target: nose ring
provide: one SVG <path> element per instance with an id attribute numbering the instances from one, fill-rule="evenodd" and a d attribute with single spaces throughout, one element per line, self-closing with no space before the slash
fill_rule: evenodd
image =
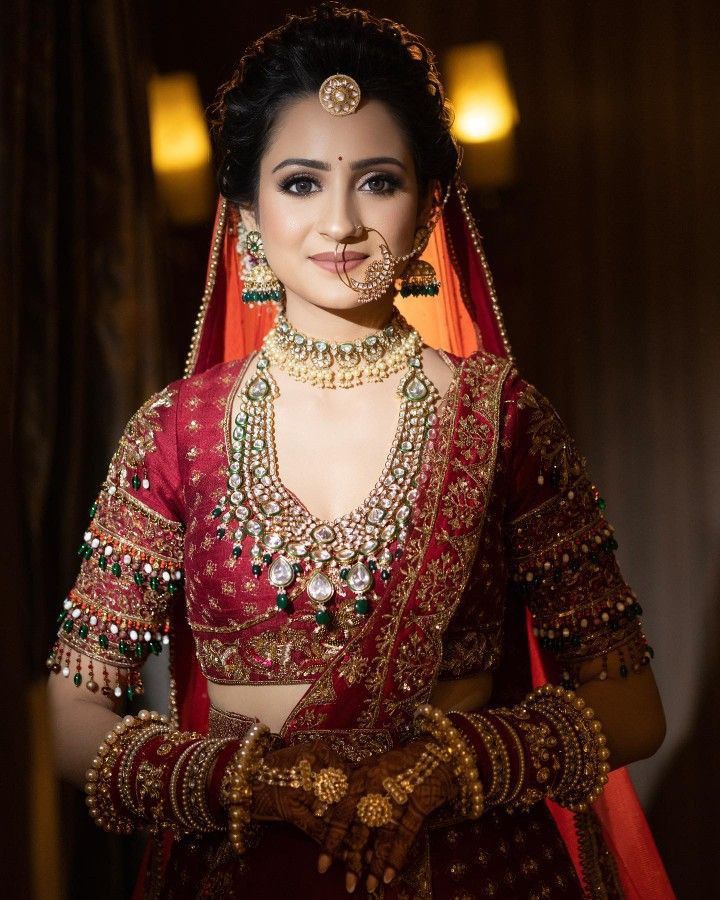
<path id="1" fill-rule="evenodd" d="M 361 224 L 356 225 L 353 230 L 353 235 L 358 235 L 363 232 L 363 227 L 365 227 Z"/>

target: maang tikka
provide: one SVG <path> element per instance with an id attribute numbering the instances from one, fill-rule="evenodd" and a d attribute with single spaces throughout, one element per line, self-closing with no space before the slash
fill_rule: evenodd
<path id="1" fill-rule="evenodd" d="M 360 281 L 351 277 L 339 262 L 336 266 L 339 276 L 344 283 L 359 294 L 361 303 L 372 302 L 381 298 L 398 281 L 398 289 L 402 296 L 434 296 L 439 293 L 440 285 L 435 271 L 431 264 L 418 258 L 427 245 L 433 225 L 439 216 L 439 212 L 427 226 L 417 229 L 412 252 L 399 257 L 394 256 L 381 233 L 375 229 L 365 226 L 365 231 L 372 231 L 379 235 L 381 259 L 369 264 L 364 281 Z M 344 116 L 353 114 L 359 106 L 362 95 L 357 81 L 348 75 L 337 73 L 325 79 L 319 90 L 318 97 L 324 110 L 334 116 Z M 398 265 L 408 261 L 408 266 L 399 281 L 396 275 Z M 337 242 L 335 252 L 336 258 L 343 256 L 337 252 L 342 242 Z M 441 212 L 449 195 L 449 188 L 439 210 Z"/>

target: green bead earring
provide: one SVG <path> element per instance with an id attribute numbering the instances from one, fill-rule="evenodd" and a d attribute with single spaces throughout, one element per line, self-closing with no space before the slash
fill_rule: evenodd
<path id="1" fill-rule="evenodd" d="M 271 302 L 278 302 L 282 300 L 283 292 L 282 285 L 268 264 L 261 235 L 258 231 L 249 231 L 245 240 L 246 251 L 256 260 L 243 282 L 242 301 L 250 305 Z"/>
<path id="2" fill-rule="evenodd" d="M 439 293 L 440 285 L 434 267 L 427 261 L 418 258 L 410 262 L 402 276 L 399 283 L 399 291 L 402 297 L 417 296 L 435 296 Z M 427 228 L 422 227 L 417 230 L 415 238 L 413 253 L 419 257 L 427 245 L 430 233 Z"/>

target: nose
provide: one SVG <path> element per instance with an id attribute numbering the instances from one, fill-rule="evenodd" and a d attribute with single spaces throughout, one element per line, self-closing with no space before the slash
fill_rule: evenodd
<path id="1" fill-rule="evenodd" d="M 327 200 L 322 210 L 318 228 L 319 233 L 335 243 L 350 243 L 357 240 L 362 236 L 363 230 L 358 212 L 352 199 L 343 190 L 328 189 L 326 196 Z"/>

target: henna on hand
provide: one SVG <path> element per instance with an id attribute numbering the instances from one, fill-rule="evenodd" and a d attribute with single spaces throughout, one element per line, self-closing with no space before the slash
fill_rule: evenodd
<path id="1" fill-rule="evenodd" d="M 356 808 L 359 801 L 366 792 L 366 774 L 368 766 L 367 761 L 354 769 L 350 774 L 347 792 L 344 798 L 325 814 L 326 830 L 321 845 L 321 853 L 318 860 L 318 871 L 323 875 L 330 866 L 333 858 L 344 859 L 346 854 L 344 847 L 346 836 L 355 818 Z"/>
<path id="2" fill-rule="evenodd" d="M 308 787 L 260 783 L 256 782 L 253 788 L 252 817 L 259 821 L 282 821 L 296 826 L 318 843 L 323 840 L 327 827 L 326 819 L 317 813 L 323 809 L 315 792 Z M 297 767 L 305 760 L 312 772 L 317 773 L 324 769 L 335 769 L 349 778 L 351 774 L 351 766 L 344 758 L 320 741 L 295 745 L 270 752 L 264 758 L 265 765 L 272 768 L 287 770 Z"/>
<path id="3" fill-rule="evenodd" d="M 380 879 L 388 883 L 405 864 L 407 855 L 427 816 L 445 803 L 453 801 L 459 796 L 460 788 L 451 765 L 437 754 L 438 747 L 434 742 L 424 739 L 411 742 L 403 747 L 371 758 L 352 773 L 347 794 L 328 816 L 328 827 L 322 847 L 318 870 L 326 872 L 332 858 L 344 860 L 347 871 L 346 882 L 350 890 L 361 876 L 365 864 L 369 862 L 368 891 L 375 890 Z M 398 775 L 406 776 L 413 771 L 424 774 L 420 777 L 410 779 L 413 786 L 407 790 L 402 789 L 396 779 Z M 364 797 L 366 810 L 358 816 L 358 804 Z M 379 825 L 373 826 L 363 819 L 373 818 L 373 810 Z M 383 821 L 386 814 L 390 821 Z"/>
<path id="4" fill-rule="evenodd" d="M 445 803 L 455 801 L 461 792 L 451 764 L 438 758 L 431 771 L 406 796 L 405 802 L 393 804 L 393 821 L 372 831 L 370 848 L 372 855 L 370 859 L 367 886 L 370 891 L 375 890 L 378 882 L 383 881 L 387 884 L 405 865 L 408 853 L 419 833 L 426 818 Z M 422 739 L 410 743 L 404 747 L 386 754 L 368 778 L 368 790 L 382 793 L 387 776 L 395 776 L 412 769 L 430 745 L 431 750 L 435 743 Z"/>

